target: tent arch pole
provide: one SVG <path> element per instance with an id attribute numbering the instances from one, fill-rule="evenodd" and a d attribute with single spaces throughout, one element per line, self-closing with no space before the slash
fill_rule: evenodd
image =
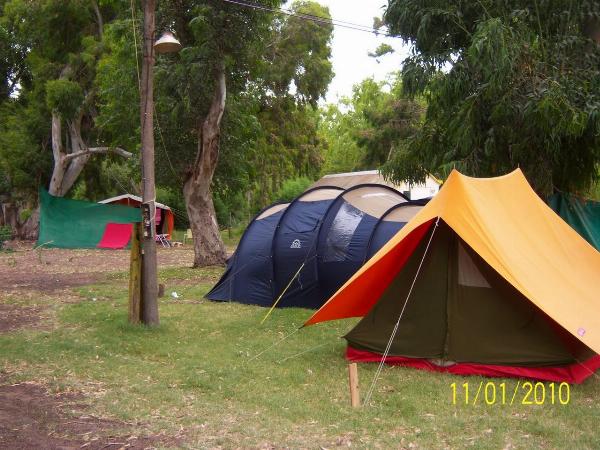
<path id="1" fill-rule="evenodd" d="M 271 257 L 271 269 L 272 277 L 271 281 L 272 291 L 272 301 L 275 301 L 278 295 L 275 289 L 276 284 L 275 275 L 276 271 L 275 270 L 274 256 L 277 241 L 279 236 L 279 232 L 283 221 L 287 214 L 292 208 L 301 198 L 310 193 L 320 190 L 330 189 L 335 190 L 344 191 L 344 189 L 336 186 L 317 186 L 304 192 L 291 201 L 279 219 L 276 226 L 271 244 L 270 259 Z M 318 224 L 319 230 L 322 223 L 322 217 Z M 337 196 L 341 195 L 341 193 Z"/>
<path id="2" fill-rule="evenodd" d="M 402 203 L 398 204 L 391 207 L 380 217 L 378 221 L 375 225 L 369 237 L 366 248 L 363 260 L 363 264 L 368 260 L 367 256 L 368 256 L 371 248 L 372 242 L 374 238 L 375 234 L 381 223 L 387 216 L 397 209 L 404 207 L 413 206 L 423 206 L 428 202 L 418 201 L 409 201 Z"/>
<path id="3" fill-rule="evenodd" d="M 348 193 L 358 189 L 372 187 L 385 189 L 397 194 L 406 201 L 392 207 L 392 208 L 411 202 L 403 193 L 392 187 L 386 185 L 374 183 L 364 183 L 362 184 L 356 185 L 346 189 L 342 192 L 328 208 L 323 216 L 322 222 L 317 235 L 317 262 L 319 259 L 319 245 L 321 237 L 322 227 L 329 215 L 333 211 L 333 207 L 341 200 L 343 200 L 344 196 Z M 367 250 L 363 259 L 363 264 L 366 259 L 366 255 L 368 254 L 368 245 Z M 319 280 L 319 269 L 317 264 L 317 280 Z M 375 226 L 375 229 L 379 223 L 379 220 Z M 371 236 L 369 237 L 369 243 L 370 245 Z M 388 212 L 386 211 L 384 215 Z"/>

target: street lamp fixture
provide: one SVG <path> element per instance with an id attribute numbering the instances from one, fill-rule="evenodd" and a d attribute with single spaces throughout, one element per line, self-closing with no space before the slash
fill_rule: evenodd
<path id="1" fill-rule="evenodd" d="M 165 31 L 162 35 L 154 44 L 154 48 L 156 52 L 161 54 L 178 52 L 182 47 L 181 43 L 176 39 L 173 33 L 169 31 Z"/>

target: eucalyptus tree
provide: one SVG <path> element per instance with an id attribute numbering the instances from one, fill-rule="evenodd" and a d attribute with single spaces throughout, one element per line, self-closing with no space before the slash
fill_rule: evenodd
<path id="1" fill-rule="evenodd" d="M 556 188 L 567 190 L 586 189 L 597 176 L 597 166 L 600 159 L 600 25 L 600 3 L 592 0 L 483 0 L 471 2 L 440 2 L 436 0 L 389 0 L 384 19 L 390 30 L 412 45 L 414 53 L 404 61 L 402 72 L 404 90 L 411 95 L 422 94 L 427 99 L 428 108 L 423 127 L 412 141 L 395 153 L 388 167 L 391 177 L 413 181 L 422 179 L 427 171 L 443 175 L 455 167 L 469 174 L 481 176 L 498 175 L 520 166 L 539 193 L 547 193 Z"/>
<path id="2" fill-rule="evenodd" d="M 292 111 L 299 105 L 314 105 L 325 92 L 332 75 L 329 57 L 330 23 L 300 22 L 298 18 L 278 19 L 269 11 L 232 4 L 221 0 L 171 1 L 162 1 L 159 13 L 159 28 L 173 28 L 184 48 L 178 55 L 159 58 L 157 65 L 157 110 L 163 136 L 168 143 L 170 156 L 162 159 L 165 165 L 162 178 L 181 179 L 189 219 L 194 239 L 195 253 L 194 266 L 222 263 L 226 258 L 225 248 L 220 237 L 213 197 L 213 182 L 217 182 L 219 194 L 238 196 L 243 189 L 252 190 L 252 181 L 278 176 L 278 171 L 264 168 L 311 165 L 304 157 L 303 149 L 311 146 L 316 126 L 306 134 L 302 129 L 284 129 L 301 120 Z M 312 2 L 301 2 L 293 7 L 317 12 Z M 259 4 L 271 9 L 280 5 L 280 0 L 265 0 Z M 276 149 L 293 147 L 296 152 L 278 153 Z M 293 95 L 289 91 L 292 84 L 297 88 Z M 284 118 L 299 119 L 287 123 Z M 218 171 L 219 164 L 226 170 Z"/>
<path id="3" fill-rule="evenodd" d="M 184 165 L 181 176 L 187 212 L 194 239 L 195 252 L 194 265 L 199 266 L 221 263 L 226 259 L 226 251 L 219 234 L 211 188 L 219 157 L 221 126 L 228 95 L 242 91 L 254 63 L 253 59 L 273 18 L 267 12 L 252 8 L 246 8 L 220 0 L 167 0 L 160 3 L 158 18 L 158 29 L 173 28 L 184 49 L 176 56 L 161 58 L 157 63 L 156 85 L 159 116 L 169 137 L 177 140 L 171 142 L 171 148 L 175 148 L 176 162 Z M 279 0 L 261 2 L 268 7 L 279 6 Z"/>
<path id="4" fill-rule="evenodd" d="M 98 61 L 104 51 L 103 30 L 106 21 L 112 19 L 123 2 L 109 1 L 98 3 L 94 0 L 41 0 L 34 2 L 22 0 L 9 0 L 3 6 L 3 22 L 20 41 L 18 48 L 25 51 L 25 62 L 29 79 L 18 78 L 24 82 L 18 95 L 22 110 L 15 113 L 24 113 L 23 109 L 38 116 L 47 118 L 45 124 L 37 123 L 34 132 L 40 136 L 35 144 L 52 154 L 53 168 L 49 183 L 49 191 L 52 195 L 63 196 L 69 191 L 92 156 L 96 154 L 114 153 L 128 158 L 132 154 L 118 147 L 110 147 L 96 141 L 97 91 L 95 84 L 95 76 Z"/>
<path id="5" fill-rule="evenodd" d="M 291 5 L 292 16 L 278 16 L 274 23 L 261 70 L 256 77 L 262 83 L 261 96 L 261 108 L 257 116 L 263 129 L 263 139 L 255 163 L 261 170 L 259 193 L 262 205 L 280 189 L 284 180 L 297 177 L 317 178 L 322 164 L 325 142 L 318 134 L 319 113 L 317 103 L 326 93 L 333 76 L 331 57 L 331 40 L 334 32 L 328 8 L 311 1 L 297 1 Z"/>

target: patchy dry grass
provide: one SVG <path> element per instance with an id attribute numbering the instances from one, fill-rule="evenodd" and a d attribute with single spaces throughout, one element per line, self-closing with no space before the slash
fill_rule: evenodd
<path id="1" fill-rule="evenodd" d="M 78 302 L 62 302 L 60 296 L 48 295 L 43 301 L 54 305 L 55 324 L 48 330 L 25 329 L 0 335 L 0 363 L 12 381 L 35 380 L 56 390 L 84 393 L 93 413 L 108 419 L 141 424 L 145 432 L 185 435 L 185 446 L 192 448 L 329 448 L 336 447 L 371 448 L 597 448 L 600 437 L 598 430 L 600 382 L 596 376 L 580 386 L 571 386 L 571 402 L 566 405 L 453 405 L 451 383 L 478 385 L 482 378 L 464 378 L 400 368 L 384 368 L 369 408 L 350 409 L 347 385 L 347 365 L 343 358 L 344 342 L 340 337 L 352 326 L 352 320 L 328 323 L 302 329 L 254 360 L 255 356 L 297 329 L 312 312 L 300 309 L 276 310 L 263 326 L 258 325 L 267 310 L 257 307 L 205 301 L 203 297 L 223 269 L 161 268 L 160 281 L 166 284 L 166 296 L 160 302 L 161 326 L 155 330 L 126 324 L 126 275 L 113 273 L 106 281 L 74 288 L 70 293 Z M 361 389 L 365 392 L 377 367 L 365 363 L 359 367 Z M 497 385 L 503 381 L 511 388 L 517 381 L 495 379 Z M 15 299 L 11 304 L 25 306 L 27 302 Z M 169 296 L 172 290 L 179 294 L 178 300 Z"/>

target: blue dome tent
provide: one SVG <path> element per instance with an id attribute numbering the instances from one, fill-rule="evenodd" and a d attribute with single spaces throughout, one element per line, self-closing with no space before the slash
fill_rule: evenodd
<path id="1" fill-rule="evenodd" d="M 234 255 L 230 258 L 226 272 L 205 298 L 218 301 L 233 301 L 271 307 L 281 295 L 277 307 L 292 307 L 318 308 L 410 219 L 427 202 L 423 200 L 410 202 L 403 194 L 388 186 L 376 184 L 364 184 L 345 189 L 333 186 L 319 186 L 305 192 L 288 204 L 274 204 L 261 211 L 251 222 L 245 231 Z"/>

